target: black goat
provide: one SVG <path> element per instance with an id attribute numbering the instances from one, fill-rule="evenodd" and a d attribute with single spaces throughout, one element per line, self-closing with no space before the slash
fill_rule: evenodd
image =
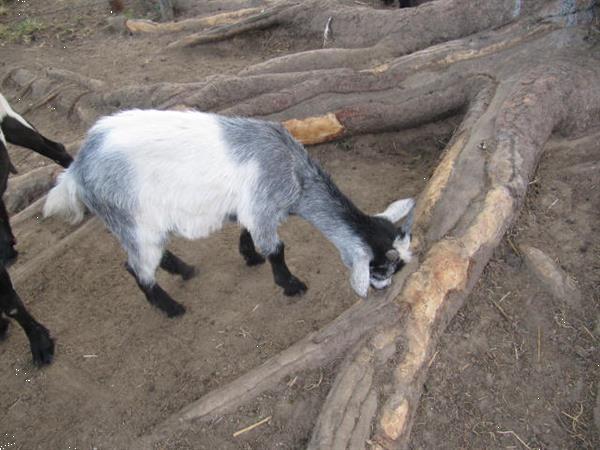
<path id="1" fill-rule="evenodd" d="M 16 320 L 25 332 L 29 340 L 34 363 L 38 365 L 49 364 L 52 360 L 54 352 L 54 343 L 47 329 L 33 318 L 14 289 L 6 267 L 16 260 L 18 254 L 15 249 L 16 241 L 10 225 L 8 214 L 2 196 L 6 189 L 9 172 L 15 172 L 10 160 L 6 146 L 6 141 L 29 148 L 55 161 L 64 167 L 68 167 L 72 160 L 71 156 L 67 153 L 63 145 L 49 140 L 36 131 L 30 124 L 13 110 L 4 97 L 0 93 L 0 340 L 5 338 L 9 323 L 8 318 Z"/>

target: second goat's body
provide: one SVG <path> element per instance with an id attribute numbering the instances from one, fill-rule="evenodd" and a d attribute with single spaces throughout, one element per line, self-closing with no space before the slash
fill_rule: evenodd
<path id="1" fill-rule="evenodd" d="M 308 156 L 305 150 L 280 124 L 241 118 L 233 118 L 198 112 L 153 111 L 132 110 L 101 119 L 91 129 L 75 162 L 61 177 L 59 184 L 50 192 L 44 211 L 45 215 L 61 213 L 77 221 L 83 217 L 83 204 L 100 216 L 126 249 L 129 267 L 151 303 L 162 303 L 149 298 L 154 295 L 163 296 L 164 291 L 152 294 L 155 271 L 159 265 L 169 271 L 190 276 L 192 268 L 168 252 L 163 253 L 169 235 L 174 234 L 190 239 L 204 237 L 221 227 L 225 221 L 234 218 L 245 228 L 240 241 L 240 250 L 249 264 L 262 262 L 254 247 L 254 242 L 271 261 L 276 282 L 290 295 L 304 292 L 306 286 L 289 273 L 283 258 L 283 245 L 277 236 L 277 226 L 290 214 L 298 214 L 314 224 L 335 244 L 347 266 L 352 267 L 360 253 L 363 259 L 372 260 L 375 252 L 360 234 L 361 220 L 368 229 L 371 223 L 385 220 L 364 215 L 340 192 L 332 181 Z M 391 248 L 395 237 L 391 236 L 386 246 Z M 166 311 L 172 316 L 183 311 Z M 397 232 L 390 224 L 391 234 Z"/>

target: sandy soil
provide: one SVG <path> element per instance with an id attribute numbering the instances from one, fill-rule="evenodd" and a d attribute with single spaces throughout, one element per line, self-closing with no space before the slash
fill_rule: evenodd
<path id="1" fill-rule="evenodd" d="M 148 305 L 123 267 L 124 252 L 95 218 L 76 228 L 54 220 L 42 221 L 35 207 L 12 219 L 22 257 L 10 271 L 19 294 L 57 339 L 56 362 L 41 371 L 31 365 L 26 338 L 16 326 L 1 345 L 0 448 L 42 449 L 121 448 L 191 401 L 247 371 L 327 323 L 357 300 L 350 289 L 347 272 L 332 246 L 307 224 L 292 218 L 281 230 L 290 269 L 310 286 L 305 297 L 289 300 L 273 283 L 269 267 L 246 268 L 237 252 L 238 230 L 232 225 L 209 238 L 198 242 L 173 241 L 170 249 L 199 268 L 200 276 L 186 283 L 161 272 L 159 282 L 188 308 L 182 319 L 169 320 Z M 458 448 L 599 448 L 597 416 L 592 413 L 597 398 L 600 283 L 600 173 L 598 163 L 600 130 L 592 130 L 589 135 L 569 140 L 555 139 L 550 142 L 520 218 L 493 258 L 469 300 L 450 325 L 433 362 L 412 436 L 413 449 Z M 279 54 L 310 48 L 314 43 L 277 29 L 214 45 L 170 53 L 158 51 L 170 37 L 131 37 L 106 31 L 107 2 L 82 0 L 47 2 L 32 0 L 7 3 L 0 20 L 7 28 L 27 17 L 40 21 L 40 31 L 3 41 L 0 47 L 0 76 L 11 67 L 59 67 L 111 82 L 193 81 L 217 73 L 231 73 Z M 461 118 L 454 117 L 413 130 L 356 138 L 309 149 L 347 194 L 367 212 L 378 212 L 394 199 L 419 194 L 436 164 L 441 150 Z M 294 384 L 284 384 L 235 412 L 202 424 L 161 444 L 164 449 L 231 449 L 304 448 L 338 360 L 321 369 L 298 374 Z M 576 279 L 583 298 L 577 303 L 551 298 L 525 268 L 517 246 L 525 244 L 540 247 Z M 49 103 L 27 112 L 26 117 L 49 137 L 67 143 L 79 140 L 85 131 Z M 10 148 L 12 160 L 22 173 L 49 162 L 25 149 Z M 126 1 L 126 15 L 155 18 L 156 12 L 149 1 Z M 19 112 L 35 102 L 18 92 L 4 91 Z M 233 439 L 232 433 L 269 415 L 270 423 Z"/>

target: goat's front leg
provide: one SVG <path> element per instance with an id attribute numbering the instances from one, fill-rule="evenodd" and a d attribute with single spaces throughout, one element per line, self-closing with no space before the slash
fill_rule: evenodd
<path id="1" fill-rule="evenodd" d="M 275 251 L 269 254 L 268 255 L 268 259 L 271 265 L 275 283 L 283 288 L 286 296 L 302 295 L 307 290 L 307 286 L 290 272 L 285 261 L 284 252 L 284 246 L 283 242 L 278 242 Z"/>
<path id="2" fill-rule="evenodd" d="M 256 250 L 252 237 L 250 233 L 246 228 L 242 228 L 240 236 L 239 245 L 239 251 L 248 266 L 253 266 L 265 263 L 265 258 L 260 254 Z"/>
<path id="3" fill-rule="evenodd" d="M 10 278 L 6 269 L 2 266 L 0 270 L 0 308 L 4 314 L 18 322 L 25 332 L 29 340 L 33 361 L 37 365 L 41 365 L 48 364 L 52 361 L 54 353 L 54 343 L 48 331 L 43 325 L 36 321 L 30 313 L 26 309 L 18 295 L 14 290 Z M 1 318 L 3 322 L 7 322 L 5 319 Z M 2 324 L 6 327 L 7 323 Z"/>

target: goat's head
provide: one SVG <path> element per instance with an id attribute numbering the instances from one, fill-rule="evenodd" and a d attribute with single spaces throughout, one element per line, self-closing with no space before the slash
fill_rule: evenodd
<path id="1" fill-rule="evenodd" d="M 384 289 L 391 284 L 393 275 L 401 269 L 406 263 L 410 262 L 412 255 L 410 251 L 411 233 L 414 206 L 414 202 L 412 198 L 395 201 L 385 211 L 370 218 L 368 231 L 365 235 L 366 241 L 370 248 L 370 253 L 360 255 L 353 261 L 351 283 L 358 295 L 366 297 L 369 285 L 376 289 Z M 395 225 L 402 219 L 404 219 L 400 225 Z"/>

